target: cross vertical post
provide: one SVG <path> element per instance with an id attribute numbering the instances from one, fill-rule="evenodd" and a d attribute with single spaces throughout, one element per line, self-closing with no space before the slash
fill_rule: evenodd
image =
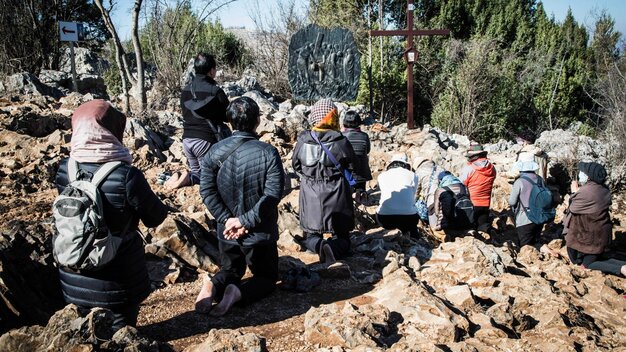
<path id="1" fill-rule="evenodd" d="M 413 66 L 418 54 L 414 47 L 414 36 L 449 35 L 449 29 L 429 29 L 423 30 L 415 29 L 413 20 L 415 7 L 414 0 L 408 0 L 407 9 L 407 28 L 402 30 L 370 30 L 370 36 L 405 36 L 407 40 L 406 45 L 405 58 L 407 62 L 407 127 L 411 129 L 415 128 L 414 123 L 413 91 L 414 89 L 413 70 Z"/>

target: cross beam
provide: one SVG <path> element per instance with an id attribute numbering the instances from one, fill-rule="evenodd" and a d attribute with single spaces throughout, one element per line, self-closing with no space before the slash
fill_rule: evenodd
<path id="1" fill-rule="evenodd" d="M 408 0 L 407 13 L 407 28 L 400 30 L 370 30 L 369 32 L 371 36 L 403 36 L 407 37 L 406 47 L 407 49 L 406 53 L 414 52 L 414 56 L 411 60 L 407 54 L 407 126 L 410 130 L 414 128 L 413 93 L 413 65 L 416 58 L 417 60 L 417 53 L 414 48 L 414 36 L 424 36 L 445 35 L 449 35 L 450 31 L 447 29 L 414 29 L 413 14 L 415 9 L 414 0 Z"/>

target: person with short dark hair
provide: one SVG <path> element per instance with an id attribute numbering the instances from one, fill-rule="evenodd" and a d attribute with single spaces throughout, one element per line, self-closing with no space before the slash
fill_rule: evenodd
<path id="1" fill-rule="evenodd" d="M 353 148 L 355 155 L 353 175 L 356 182 L 355 190 L 360 191 L 365 191 L 367 181 L 372 180 L 372 176 L 370 168 L 368 155 L 371 148 L 369 136 L 365 132 L 361 131 L 359 127 L 362 123 L 360 115 L 355 111 L 347 111 L 344 116 L 343 121 L 344 128 L 342 132 L 345 137 L 349 140 Z"/>
<path id="2" fill-rule="evenodd" d="M 570 202 L 564 222 L 564 231 L 568 256 L 573 264 L 577 264 L 591 270 L 598 270 L 604 273 L 626 276 L 626 262 L 615 258 L 607 251 L 612 237 L 612 224 L 609 212 L 611 204 L 611 193 L 604 183 L 608 174 L 604 166 L 596 162 L 581 162 L 578 167 L 579 171 L 578 181 L 573 181 L 571 187 L 573 193 L 570 198 Z"/>
<path id="3" fill-rule="evenodd" d="M 164 185 L 169 189 L 174 189 L 185 186 L 199 184 L 201 171 L 200 160 L 208 151 L 211 145 L 230 135 L 230 129 L 224 124 L 227 120 L 226 111 L 229 101 L 223 90 L 217 86 L 215 79 L 217 70 L 215 58 L 210 54 L 200 53 L 194 58 L 194 68 L 195 74 L 191 81 L 186 85 L 181 93 L 181 106 L 183 117 L 183 149 L 190 169 L 175 173 Z"/>
<path id="4" fill-rule="evenodd" d="M 386 170 L 378 176 L 378 183 L 380 190 L 380 202 L 377 211 L 377 221 L 386 229 L 400 229 L 404 235 L 418 237 L 417 225 L 419 220 L 418 210 L 415 205 L 416 201 L 416 191 L 418 183 L 418 176 L 412 171 L 405 154 L 397 154 L 392 157 Z"/>
<path id="5" fill-rule="evenodd" d="M 278 256 L 276 243 L 278 239 L 278 204 L 281 198 L 284 184 L 284 173 L 280 156 L 276 148 L 269 144 L 259 141 L 255 131 L 260 122 L 258 105 L 250 97 L 242 97 L 235 100 L 229 105 L 227 113 L 235 130 L 233 135 L 215 144 L 203 158 L 200 191 L 204 204 L 217 222 L 221 270 L 210 280 L 205 279 L 196 301 L 196 310 L 200 312 L 209 312 L 213 315 L 220 316 L 224 314 L 237 302 L 248 304 L 266 297 L 275 289 L 278 276 Z M 248 280 L 241 281 L 247 266 L 253 275 Z M 217 305 L 213 306 L 213 301 L 219 301 Z"/>
<path id="6" fill-rule="evenodd" d="M 301 182 L 299 204 L 300 225 L 305 235 L 305 247 L 319 255 L 320 261 L 330 263 L 347 255 L 350 251 L 351 244 L 349 234 L 355 225 L 351 186 L 342 171 L 346 169 L 351 170 L 355 156 L 352 146 L 345 136 L 339 132 L 339 119 L 336 106 L 330 99 L 322 99 L 314 104 L 308 117 L 312 129 L 303 131 L 299 135 L 293 152 L 292 163 L 294 169 L 300 176 Z M 322 239 L 324 233 L 330 233 L 334 236 L 327 240 Z M 331 153 L 341 170 L 336 167 L 328 153 Z M 327 153 L 321 145 L 325 145 Z"/>
<path id="7" fill-rule="evenodd" d="M 132 165 L 132 156 L 123 143 L 124 127 L 126 123 L 126 116 L 106 101 L 98 99 L 84 103 L 75 110 L 71 119 L 72 132 L 70 158 L 61 161 L 55 180 L 57 189 L 61 194 L 73 179 L 84 181 L 91 181 L 98 170 L 108 162 L 118 161 L 123 162 L 103 180 L 99 187 L 101 192 L 104 221 L 111 233 L 123 239 L 113 260 L 97 270 L 74 270 L 60 266 L 59 275 L 64 298 L 66 302 L 76 304 L 81 311 L 97 307 L 110 309 L 113 313 L 112 329 L 116 331 L 127 325 L 136 326 L 140 303 L 150 294 L 150 284 L 145 259 L 143 242 L 138 228 L 139 220 L 147 227 L 155 227 L 162 223 L 167 216 L 167 208 L 154 193 L 141 171 Z M 70 176 L 70 161 L 77 161 L 77 173 Z"/>

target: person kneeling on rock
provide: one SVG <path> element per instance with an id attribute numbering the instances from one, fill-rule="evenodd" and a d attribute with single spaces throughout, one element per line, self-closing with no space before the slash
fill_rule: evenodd
<path id="1" fill-rule="evenodd" d="M 611 201 L 611 192 L 604 184 L 607 174 L 604 166 L 595 162 L 580 162 L 579 168 L 578 182 L 573 181 L 571 186 L 573 193 L 570 199 L 570 204 L 564 222 L 564 231 L 568 255 L 572 263 L 581 265 L 587 269 L 596 270 L 606 273 L 626 276 L 626 262 L 614 258 L 607 250 L 612 237 L 612 225 L 609 212 Z"/>
<path id="2" fill-rule="evenodd" d="M 227 113 L 235 130 L 232 136 L 225 139 L 212 146 L 209 153 L 202 159 L 200 191 L 203 201 L 209 211 L 217 221 L 217 232 L 219 241 L 220 263 L 221 269 L 210 281 L 206 277 L 196 301 L 196 311 L 203 313 L 209 312 L 215 316 L 222 316 L 238 301 L 248 304 L 268 296 L 275 289 L 278 276 L 278 256 L 276 243 L 278 239 L 278 204 L 281 198 L 284 182 L 284 172 L 278 150 L 269 144 L 259 141 L 255 131 L 260 122 L 258 105 L 247 96 L 235 100 L 228 106 Z M 246 270 L 247 265 L 253 276 L 246 281 L 241 280 Z M 213 301 L 220 302 L 213 307 Z"/>
<path id="3" fill-rule="evenodd" d="M 153 192 L 141 171 L 132 165 L 132 156 L 122 143 L 126 116 L 112 106 L 109 102 L 97 99 L 83 104 L 75 110 L 71 120 L 72 132 L 70 157 L 61 162 L 55 180 L 58 191 L 64 195 L 66 188 L 72 189 L 76 182 L 93 182 L 101 196 L 104 222 L 110 233 L 121 240 L 113 258 L 103 266 L 84 269 L 71 268 L 59 263 L 59 275 L 65 301 L 77 305 L 81 311 L 96 307 L 108 308 L 114 313 L 112 329 L 116 331 L 127 325 L 136 326 L 140 303 L 150 294 L 150 283 L 144 255 L 143 242 L 138 229 L 139 219 L 147 227 L 156 227 L 167 218 L 167 208 Z M 57 246 L 54 242 L 55 259 L 73 257 L 72 253 L 65 252 L 73 246 Z M 84 209 L 73 204 L 60 213 L 71 218 L 73 212 L 67 209 Z M 113 241 L 107 246 L 99 247 L 99 253 L 110 253 Z M 96 257 L 93 252 L 85 252 L 91 254 L 87 260 L 83 254 L 79 265 Z M 85 234 L 85 229 L 66 226 L 64 234 L 68 228 L 76 229 L 78 235 Z M 88 238 L 78 236 L 76 242 L 89 243 Z M 83 249 L 96 247 L 92 245 Z"/>
<path id="4" fill-rule="evenodd" d="M 418 177 L 412 171 L 405 154 L 396 154 L 392 158 L 386 170 L 378 176 L 378 184 L 381 192 L 380 199 L 380 204 L 377 210 L 377 221 L 386 229 L 399 229 L 405 234 L 416 237 L 418 236 L 417 225 L 420 219 L 418 214 L 418 210 L 415 205 L 416 201 L 416 193 L 418 182 Z"/>
<path id="5" fill-rule="evenodd" d="M 474 220 L 474 208 L 469 196 L 468 190 L 460 180 L 448 171 L 443 171 L 438 175 L 439 187 L 435 193 L 435 200 L 434 207 L 436 216 L 436 220 L 435 224 L 431 224 L 437 237 L 443 240 L 450 240 L 455 237 L 465 235 L 473 228 Z"/>
<path id="6" fill-rule="evenodd" d="M 351 245 L 349 232 L 355 227 L 354 210 L 351 186 L 346 175 L 353 169 L 353 164 L 356 157 L 352 146 L 346 137 L 339 132 L 339 119 L 337 108 L 330 99 L 321 99 L 312 106 L 308 121 L 312 128 L 299 134 L 292 158 L 293 169 L 300 175 L 301 182 L 299 198 L 299 207 L 300 225 L 305 235 L 304 244 L 308 250 L 318 253 L 321 262 L 331 263 L 349 254 Z M 325 233 L 331 233 L 332 237 L 327 240 L 322 239 Z"/>

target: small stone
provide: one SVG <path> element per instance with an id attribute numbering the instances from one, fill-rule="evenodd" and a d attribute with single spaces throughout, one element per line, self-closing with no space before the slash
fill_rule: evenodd
<path id="1" fill-rule="evenodd" d="M 446 299 L 456 306 L 462 308 L 466 309 L 474 304 L 474 298 L 470 289 L 468 285 L 459 285 L 448 288 L 443 295 L 447 298 Z"/>
<path id="2" fill-rule="evenodd" d="M 421 269 L 421 265 L 420 262 L 417 257 L 410 257 L 408 261 L 408 266 L 415 272 L 419 271 Z"/>
<path id="3" fill-rule="evenodd" d="M 399 269 L 399 265 L 397 261 L 394 258 L 388 265 L 384 267 L 382 273 L 383 277 L 387 277 L 388 276 L 395 271 Z"/>

